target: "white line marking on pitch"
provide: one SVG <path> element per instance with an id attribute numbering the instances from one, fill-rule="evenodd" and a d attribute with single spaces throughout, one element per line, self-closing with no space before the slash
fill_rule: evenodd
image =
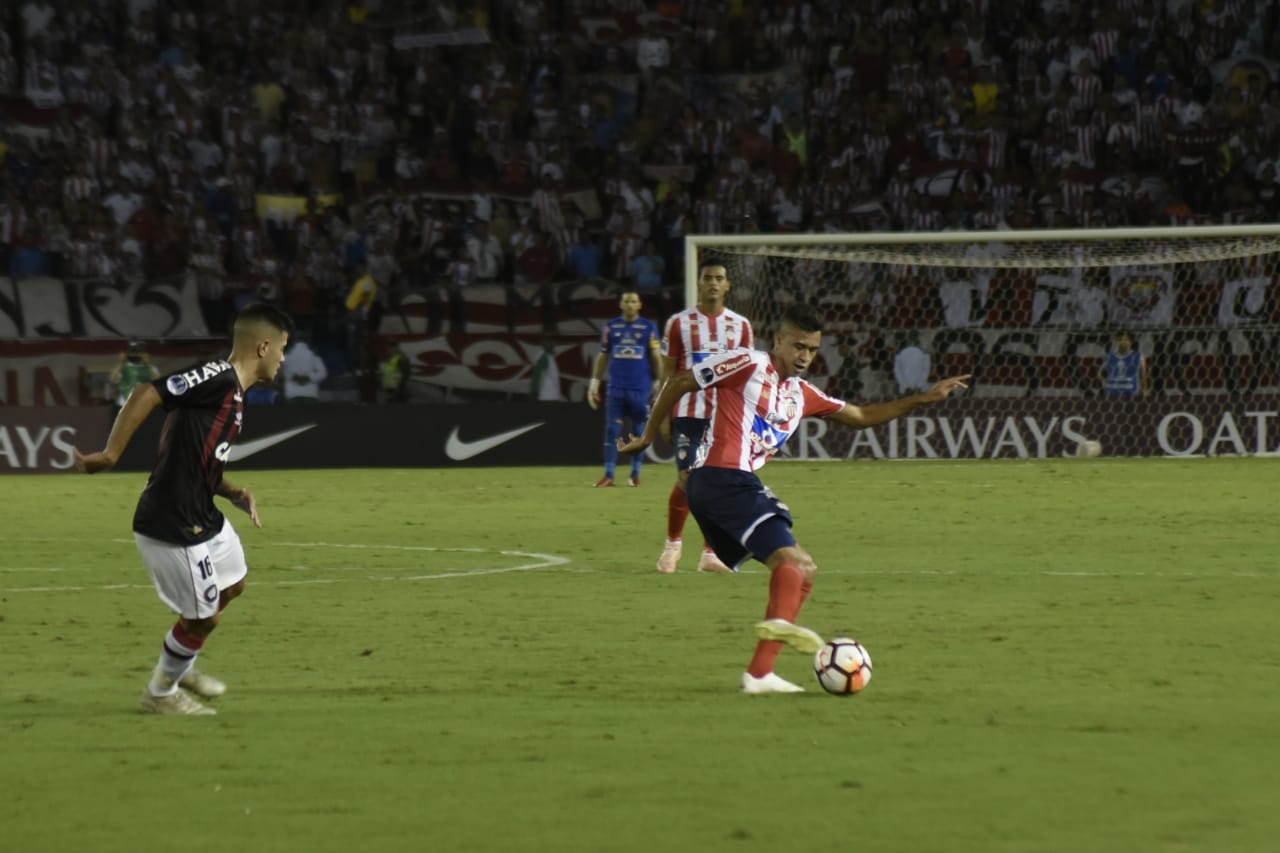
<path id="1" fill-rule="evenodd" d="M 264 546 L 302 548 L 333 548 L 367 550 L 389 550 L 422 552 L 487 554 L 529 558 L 533 561 L 505 567 L 468 570 L 453 570 L 409 576 L 368 576 L 359 580 L 382 581 L 421 581 L 533 571 L 563 566 L 571 562 L 569 558 L 556 555 L 503 549 L 465 548 L 452 548 L 429 546 L 380 545 L 314 542 L 308 543 L 286 542 L 260 543 L 254 550 L 259 550 Z M 151 584 L 112 584 L 97 586 L 52 586 L 0 588 L 0 593 L 86 591 L 106 591 L 122 589 L 152 589 Z M 331 584 L 347 582 L 350 578 L 329 579 L 315 578 L 294 580 L 251 580 L 251 584 L 287 586 L 314 584 Z M 58 572 L 71 570 L 60 567 L 0 567 L 0 571 L 31 571 Z M 331 568 L 323 571 L 362 570 L 370 572 L 370 567 L 352 567 Z M 307 567 L 295 565 L 286 569 L 307 571 Z M 114 539 L 110 541 L 132 544 L 133 540 Z M 388 568 L 380 567 L 377 571 L 386 572 Z"/>

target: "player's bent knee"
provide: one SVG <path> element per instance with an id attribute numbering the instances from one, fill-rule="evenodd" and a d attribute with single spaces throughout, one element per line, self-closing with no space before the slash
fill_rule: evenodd
<path id="1" fill-rule="evenodd" d="M 811 556 L 802 548 L 797 545 L 779 548 L 766 561 L 771 570 L 785 563 L 795 566 L 807 581 L 812 581 L 816 575 L 817 567 Z"/>
<path id="2" fill-rule="evenodd" d="M 219 619 L 219 613 L 210 617 L 199 619 L 192 619 L 183 617 L 180 621 L 185 630 L 193 634 L 204 637 L 209 636 L 217 626 Z"/>

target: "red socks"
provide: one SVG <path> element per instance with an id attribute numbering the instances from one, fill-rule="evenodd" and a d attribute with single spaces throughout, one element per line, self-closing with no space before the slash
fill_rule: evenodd
<path id="1" fill-rule="evenodd" d="M 782 562 L 771 573 L 769 603 L 765 615 L 765 619 L 780 618 L 794 623 L 804 602 L 812 588 L 812 584 L 794 563 Z M 759 678 L 773 671 L 775 662 L 784 645 L 781 641 L 760 640 L 747 671 L 753 677 Z"/>
<path id="2" fill-rule="evenodd" d="M 668 508 L 668 527 L 667 540 L 672 541 L 678 541 L 682 539 L 683 532 L 689 512 L 686 491 L 681 485 L 677 484 L 673 488 L 669 497 Z"/>

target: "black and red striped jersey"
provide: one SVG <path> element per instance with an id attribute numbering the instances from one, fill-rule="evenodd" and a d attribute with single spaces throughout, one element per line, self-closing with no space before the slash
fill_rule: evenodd
<path id="1" fill-rule="evenodd" d="M 151 538 L 179 545 L 189 545 L 208 540 L 221 530 L 224 518 L 212 500 L 222 479 L 229 451 L 242 429 L 243 392 L 232 364 L 222 359 L 207 361 L 156 379 L 151 385 L 159 392 L 166 413 L 153 470 L 138 502 L 133 521 L 133 530 Z"/>

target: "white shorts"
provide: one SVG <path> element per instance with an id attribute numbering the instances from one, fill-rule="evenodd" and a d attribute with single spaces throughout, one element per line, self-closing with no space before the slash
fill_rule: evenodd
<path id="1" fill-rule="evenodd" d="M 135 532 L 138 548 L 151 575 L 160 599 L 173 610 L 189 620 L 209 618 L 218 612 L 220 592 L 245 578 L 247 574 L 247 566 L 241 541 L 230 521 L 225 519 L 221 531 L 211 539 L 193 546 L 182 546 L 154 539 Z"/>

